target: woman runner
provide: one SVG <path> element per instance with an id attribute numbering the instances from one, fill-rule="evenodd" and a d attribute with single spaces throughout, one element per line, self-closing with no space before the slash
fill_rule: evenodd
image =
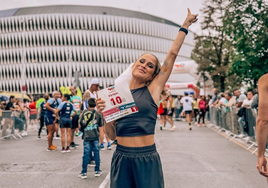
<path id="1" fill-rule="evenodd" d="M 129 87 L 130 89 L 139 112 L 124 117 L 114 122 L 104 123 L 104 127 L 108 136 L 112 140 L 117 139 L 118 144 L 112 159 L 110 177 L 110 188 L 131 188 L 129 187 L 145 188 L 151 187 L 156 188 L 164 188 L 164 181 L 161 162 L 154 143 L 154 133 L 157 116 L 157 106 L 160 95 L 171 73 L 176 58 L 188 31 L 189 26 L 193 23 L 197 21 L 197 14 L 193 15 L 188 8 L 188 15 L 182 26 L 167 55 L 162 67 L 161 66 L 157 58 L 151 54 L 144 54 L 136 61 L 132 68 L 132 76 Z M 97 109 L 101 114 L 105 107 L 105 101 L 100 98 L 96 99 L 97 105 Z"/>
<path id="2" fill-rule="evenodd" d="M 72 125 L 72 119 L 77 113 L 77 111 L 74 105 L 70 102 L 69 103 L 70 97 L 70 95 L 66 94 L 64 94 L 62 98 L 63 99 L 62 102 L 55 111 L 55 115 L 59 113 L 60 119 L 60 129 L 61 133 L 62 153 L 70 152 L 70 148 L 72 129 L 71 131 Z M 65 136 L 67 132 L 67 146 L 65 149 Z"/>
<path id="3" fill-rule="evenodd" d="M 52 97 L 54 98 L 50 98 L 45 105 L 45 107 L 47 110 L 46 114 L 45 115 L 45 122 L 48 132 L 48 146 L 47 151 L 53 151 L 57 149 L 57 147 L 56 146 L 52 144 L 53 140 L 53 135 L 55 131 L 55 125 L 57 120 L 56 117 L 55 111 L 56 109 L 60 104 L 61 103 L 60 94 L 58 91 L 54 91 L 52 94 Z"/>

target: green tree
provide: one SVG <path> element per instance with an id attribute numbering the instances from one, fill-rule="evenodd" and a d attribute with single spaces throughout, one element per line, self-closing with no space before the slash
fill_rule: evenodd
<path id="1" fill-rule="evenodd" d="M 203 72 L 208 72 L 214 82 L 214 86 L 218 88 L 222 91 L 225 91 L 227 81 L 228 81 L 230 65 L 231 63 L 230 57 L 232 53 L 232 43 L 230 42 L 230 38 L 226 35 L 225 28 L 223 21 L 226 15 L 226 8 L 229 4 L 229 0 L 206 0 L 205 3 L 206 6 L 201 10 L 204 19 L 201 24 L 203 32 L 203 35 L 196 35 L 195 38 L 196 45 L 192 52 L 192 57 L 196 62 L 199 65 L 198 70 L 198 74 L 201 74 Z M 233 79 L 229 79 L 229 80 L 233 81 Z M 231 76 L 234 77 L 234 75 Z"/>
<path id="2" fill-rule="evenodd" d="M 260 77 L 264 74 L 268 72 L 268 9 L 268 5 L 267 1 L 263 0 L 233 0 L 228 6 L 226 10 L 226 15 L 223 22 L 226 29 L 226 33 L 229 37 L 232 42 L 234 49 L 231 54 L 230 58 L 232 62 L 230 73 L 238 75 L 242 80 L 248 83 L 254 83 L 254 87 L 256 87 L 257 82 Z"/>

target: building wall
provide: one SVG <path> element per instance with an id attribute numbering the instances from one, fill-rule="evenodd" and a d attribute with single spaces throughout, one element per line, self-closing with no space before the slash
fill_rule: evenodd
<path id="1" fill-rule="evenodd" d="M 179 29 L 179 27 L 162 23 L 134 18 L 106 15 L 76 14 L 32 14 L 34 15 L 14 16 L 0 18 L 0 90 L 11 91 L 20 91 L 21 84 L 25 83 L 28 89 L 27 93 L 40 94 L 59 89 L 60 86 L 71 86 L 74 79 L 72 74 L 76 71 L 81 71 L 82 75 L 80 79 L 81 83 L 81 90 L 84 91 L 89 87 L 90 79 L 95 77 L 100 78 L 101 85 L 105 87 L 114 83 L 115 78 L 121 73 L 142 54 L 147 52 L 155 54 L 162 63 Z M 193 45 L 193 33 L 189 33 L 176 61 L 181 61 L 190 60 L 190 56 Z M 23 75 L 24 69 L 26 76 L 24 80 Z"/>

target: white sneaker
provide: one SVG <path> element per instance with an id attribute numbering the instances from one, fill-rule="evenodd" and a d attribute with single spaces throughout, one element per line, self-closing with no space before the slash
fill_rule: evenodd
<path id="1" fill-rule="evenodd" d="M 23 136 L 27 136 L 27 132 L 24 132 L 20 135 Z"/>
<path id="2" fill-rule="evenodd" d="M 167 127 L 163 127 L 163 130 L 167 130 Z"/>
<path id="3" fill-rule="evenodd" d="M 250 141 L 250 137 L 246 136 L 248 137 L 242 139 L 246 142 L 249 142 Z"/>
<path id="4" fill-rule="evenodd" d="M 247 135 L 241 134 L 240 134 L 236 137 L 241 138 L 243 138 Z"/>

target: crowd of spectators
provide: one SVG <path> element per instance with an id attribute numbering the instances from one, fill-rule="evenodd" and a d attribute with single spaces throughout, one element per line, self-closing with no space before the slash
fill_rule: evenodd
<path id="1" fill-rule="evenodd" d="M 217 89 L 213 90 L 212 102 L 209 107 L 214 107 L 217 109 L 222 108 L 226 113 L 230 111 L 230 108 L 234 109 L 235 113 L 238 117 L 238 123 L 240 127 L 238 130 L 239 134 L 239 136 L 237 136 L 242 138 L 247 136 L 248 125 L 245 120 L 245 109 L 258 109 L 258 95 L 256 91 L 251 89 L 245 92 L 242 92 L 238 89 L 233 90 L 233 92 L 229 91 L 223 92 L 218 93 Z"/>
<path id="2" fill-rule="evenodd" d="M 245 109 L 258 109 L 258 96 L 257 91 L 250 89 L 245 92 L 241 92 L 238 88 L 232 91 L 220 92 L 215 88 L 213 90 L 213 95 L 202 96 L 196 97 L 192 94 L 193 100 L 193 110 L 192 117 L 194 121 L 199 127 L 202 119 L 205 126 L 205 119 L 210 120 L 210 108 L 220 109 L 224 110 L 224 113 L 230 112 L 230 108 L 235 109 L 235 114 L 237 115 L 239 127 L 238 129 L 239 137 L 247 137 L 247 124 L 245 121 Z M 175 108 L 175 119 L 179 121 L 184 114 L 180 100 L 183 96 L 180 95 L 176 97 L 174 106 Z"/>

